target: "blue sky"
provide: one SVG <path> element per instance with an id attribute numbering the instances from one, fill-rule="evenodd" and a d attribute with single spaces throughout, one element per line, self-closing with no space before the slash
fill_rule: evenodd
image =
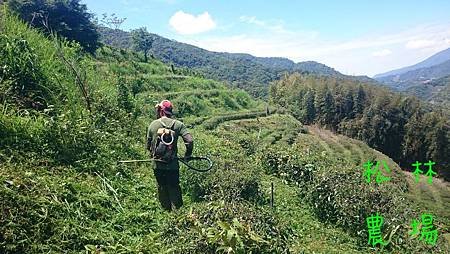
<path id="1" fill-rule="evenodd" d="M 413 0 L 385 0 L 371 1 L 367 0 L 315 1 L 290 1 L 282 0 L 276 1 L 194 0 L 82 0 L 90 11 L 99 15 L 103 13 L 114 13 L 127 19 L 121 28 L 127 30 L 145 26 L 151 32 L 172 39 L 215 51 L 248 53 L 258 56 L 271 56 L 286 57 L 297 62 L 311 60 L 326 64 L 346 74 L 365 75 L 372 75 L 416 63 L 439 51 L 450 47 L 450 0 L 419 1 Z"/>

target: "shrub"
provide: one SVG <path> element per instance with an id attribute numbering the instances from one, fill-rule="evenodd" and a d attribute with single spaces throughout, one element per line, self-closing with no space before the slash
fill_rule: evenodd
<path id="1" fill-rule="evenodd" d="M 314 177 L 314 171 L 317 166 L 311 164 L 312 160 L 309 158 L 305 158 L 305 154 L 301 154 L 294 150 L 289 147 L 285 147 L 284 149 L 280 149 L 268 148 L 264 152 L 260 154 L 260 160 L 263 168 L 267 174 L 275 175 L 281 178 L 299 186 L 302 188 L 302 194 L 306 191 Z"/>
<path id="2" fill-rule="evenodd" d="M 278 176 L 290 183 L 299 186 L 299 197 L 306 200 L 315 216 L 324 222 L 334 224 L 343 228 L 358 237 L 361 245 L 367 244 L 367 233 L 366 217 L 378 213 L 385 218 L 384 231 L 389 233 L 390 248 L 407 249 L 411 247 L 404 244 L 408 237 L 407 229 L 398 226 L 409 223 L 407 219 L 417 217 L 414 205 L 406 197 L 407 185 L 401 172 L 392 172 L 391 180 L 378 185 L 374 183 L 368 184 L 362 176 L 362 172 L 341 168 L 345 165 L 353 165 L 345 158 L 336 158 L 325 153 L 321 155 L 310 155 L 295 147 L 279 150 L 269 149 L 260 155 L 262 165 L 266 173 Z"/>
<path id="3" fill-rule="evenodd" d="M 324 221 L 331 222 L 349 230 L 356 235 L 365 237 L 367 234 L 366 218 L 372 214 L 378 213 L 384 216 L 385 220 L 389 226 L 404 223 L 406 219 L 408 207 L 406 203 L 405 194 L 399 187 L 393 184 L 386 183 L 379 185 L 370 185 L 364 180 L 359 172 L 344 173 L 328 172 L 329 173 L 316 174 L 316 179 L 311 187 L 311 192 L 308 196 L 308 200 L 316 216 Z"/>
<path id="4" fill-rule="evenodd" d="M 168 252 L 185 253 L 211 253 L 215 252 L 230 253 L 290 253 L 287 247 L 289 237 L 293 232 L 289 229 L 287 225 L 282 224 L 273 213 L 262 208 L 257 208 L 245 202 L 212 202 L 214 203 L 199 204 L 195 209 L 191 209 L 187 215 L 184 214 L 173 217 L 163 235 L 165 242 L 172 247 Z"/>
<path id="5" fill-rule="evenodd" d="M 53 103 L 50 96 L 52 89 L 54 93 L 54 87 L 47 87 L 53 83 L 50 83 L 43 74 L 40 66 L 41 64 L 38 57 L 35 53 L 33 49 L 25 39 L 4 34 L 0 34 L 0 85 L 0 101 L 8 100 L 25 108 L 29 108 L 42 109 L 47 107 L 47 99 L 49 104 Z"/>
<path id="6" fill-rule="evenodd" d="M 259 201 L 261 197 L 259 189 L 259 181 L 261 174 L 245 154 L 241 147 L 237 144 L 224 139 L 218 135 L 214 136 L 198 133 L 194 133 L 195 141 L 195 153 L 204 156 L 209 156 L 214 163 L 214 166 L 212 170 L 206 173 L 200 173 L 190 170 L 186 171 L 185 177 L 183 179 L 184 183 L 187 187 L 186 189 L 193 200 L 224 200 L 228 201 L 249 200 Z"/>
<path id="7" fill-rule="evenodd" d="M 267 114 L 266 111 L 255 111 L 253 112 L 235 113 L 231 114 L 213 117 L 209 119 L 203 123 L 204 128 L 208 130 L 211 130 L 215 128 L 221 123 L 227 121 L 233 120 L 237 120 L 249 118 L 254 118 L 264 116 Z M 274 110 L 270 112 L 272 113 L 272 114 L 277 112 Z"/>

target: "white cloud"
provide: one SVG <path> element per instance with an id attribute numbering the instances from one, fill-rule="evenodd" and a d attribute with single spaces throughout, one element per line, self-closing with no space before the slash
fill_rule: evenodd
<path id="1" fill-rule="evenodd" d="M 420 40 L 412 40 L 407 42 L 405 46 L 408 49 L 417 49 L 428 48 L 436 45 L 436 41 L 432 40 L 418 39 Z"/>
<path id="2" fill-rule="evenodd" d="M 239 18 L 240 21 L 243 22 L 256 25 L 260 26 L 264 26 L 266 25 L 264 21 L 259 20 L 254 16 L 246 16 L 244 15 Z"/>
<path id="3" fill-rule="evenodd" d="M 208 12 L 205 12 L 196 16 L 182 11 L 178 11 L 170 18 L 169 23 L 172 28 L 178 33 L 184 35 L 189 35 L 202 33 L 214 29 L 217 25 Z"/>
<path id="4" fill-rule="evenodd" d="M 297 61 L 313 60 L 326 64 L 344 73 L 360 75 L 372 75 L 416 63 L 439 51 L 449 47 L 450 35 L 449 23 L 423 25 L 389 33 L 374 33 L 345 40 L 337 40 L 328 38 L 315 31 L 308 31 L 288 29 L 282 21 L 266 20 L 260 20 L 252 16 L 240 16 L 239 21 L 257 26 L 259 28 L 237 34 L 231 34 L 215 36 L 204 36 L 193 38 L 180 37 L 178 40 L 210 50 L 222 52 L 245 53 L 263 57 L 285 57 Z M 405 46 L 408 42 L 422 40 L 436 41 L 435 44 L 423 50 L 408 51 Z M 395 57 L 380 57 L 394 54 Z M 367 59 L 372 56 L 380 56 L 375 58 Z M 273 28 L 278 25 L 278 30 Z"/>
<path id="5" fill-rule="evenodd" d="M 382 57 L 392 54 L 392 51 L 388 49 L 382 49 L 384 50 L 379 50 L 372 53 L 372 56 L 378 57 Z"/>
<path id="6" fill-rule="evenodd" d="M 243 23 L 248 23 L 246 24 L 254 25 L 260 28 L 265 29 L 268 31 L 279 34 L 289 34 L 293 35 L 294 30 L 293 32 L 285 28 L 283 20 L 274 19 L 270 20 L 261 20 L 254 16 L 245 16 L 245 15 L 239 17 L 239 21 Z M 296 31 L 294 32 L 298 34 L 299 33 L 308 34 L 308 36 L 313 37 L 317 36 L 319 34 L 315 31 Z"/>

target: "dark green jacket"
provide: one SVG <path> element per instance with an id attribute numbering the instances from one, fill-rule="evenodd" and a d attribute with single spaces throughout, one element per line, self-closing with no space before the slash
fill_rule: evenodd
<path id="1" fill-rule="evenodd" d="M 160 128 L 169 128 L 172 124 L 174 122 L 173 130 L 175 131 L 174 140 L 175 150 L 175 154 L 178 154 L 178 149 L 177 145 L 178 139 L 181 135 L 185 143 L 187 148 L 185 156 L 192 156 L 192 148 L 193 144 L 192 137 L 186 127 L 181 121 L 163 116 L 159 119 L 153 121 L 149 126 L 147 132 L 147 148 L 152 155 L 152 150 L 156 143 L 157 139 L 157 130 Z M 177 159 L 175 159 L 167 163 L 159 162 L 155 162 L 155 166 L 159 169 L 163 169 L 174 170 L 179 169 L 179 163 Z M 162 121 L 166 126 L 161 123 Z"/>

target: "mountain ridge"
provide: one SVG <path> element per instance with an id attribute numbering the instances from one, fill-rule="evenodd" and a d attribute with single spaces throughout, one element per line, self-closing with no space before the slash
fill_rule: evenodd
<path id="1" fill-rule="evenodd" d="M 450 60 L 444 62 L 434 66 L 421 68 L 414 70 L 409 71 L 402 74 L 397 75 L 393 76 L 389 76 L 378 78 L 378 80 L 384 83 L 389 84 L 395 88 L 401 90 L 403 90 L 415 85 L 420 84 L 425 84 L 431 82 L 432 80 L 439 79 L 448 75 L 450 75 Z"/>
<path id="2" fill-rule="evenodd" d="M 313 61 L 295 62 L 287 58 L 279 57 L 257 57 L 247 53 L 239 53 L 217 52 L 211 51 L 192 45 L 163 37 L 156 34 L 151 34 L 154 40 L 152 51 L 153 56 L 161 60 L 166 63 L 172 64 L 178 67 L 184 67 L 191 68 L 204 73 L 206 77 L 216 79 L 228 81 L 232 85 L 242 88 L 249 92 L 256 97 L 264 97 L 267 93 L 269 83 L 280 78 L 283 73 L 303 72 L 317 75 L 330 76 L 375 83 L 376 81 L 366 76 L 353 76 L 345 75 L 337 71 L 333 68 L 321 63 Z M 106 44 L 116 47 L 128 49 L 132 49 L 132 44 L 130 32 L 104 27 L 100 27 L 101 40 Z"/>
<path id="3" fill-rule="evenodd" d="M 412 71 L 423 68 L 431 67 L 442 63 L 446 61 L 450 60 L 450 48 L 449 48 L 442 51 L 438 52 L 422 61 L 416 64 L 398 69 L 393 70 L 375 75 L 373 78 L 376 79 L 383 78 L 383 77 L 399 75 L 407 72 Z"/>
<path id="4" fill-rule="evenodd" d="M 385 74 L 380 74 L 375 76 L 377 81 L 395 90 L 405 93 L 405 94 L 415 96 L 425 101 L 448 108 L 450 104 L 450 95 L 449 91 L 450 83 L 448 78 L 450 75 L 450 48 L 435 54 L 421 62 L 410 66 L 388 72 L 394 75 L 381 76 Z"/>

